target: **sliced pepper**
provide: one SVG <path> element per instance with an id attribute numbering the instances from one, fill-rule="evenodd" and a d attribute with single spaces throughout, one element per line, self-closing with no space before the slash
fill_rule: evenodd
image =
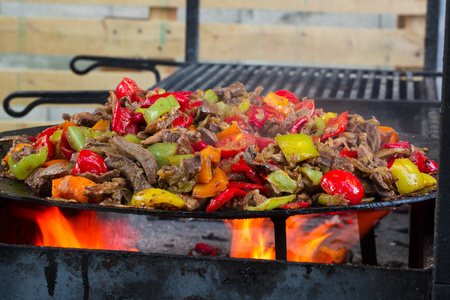
<path id="1" fill-rule="evenodd" d="M 341 157 L 345 157 L 356 158 L 358 154 L 359 153 L 355 150 L 349 150 L 345 147 L 341 150 L 340 155 Z"/>
<path id="2" fill-rule="evenodd" d="M 67 175 L 61 178 L 55 179 L 52 180 L 52 197 L 62 198 L 67 199 L 73 199 L 80 203 L 91 202 L 96 203 L 100 203 L 104 196 L 92 197 L 87 197 L 84 193 L 85 188 L 95 185 L 94 182 L 84 177 Z"/>
<path id="3" fill-rule="evenodd" d="M 108 169 L 103 158 L 96 153 L 89 150 L 84 149 L 77 155 L 76 163 L 72 171 L 72 175 L 81 174 L 88 172 L 95 174 L 99 176 L 104 174 L 104 173 L 108 172 Z"/>
<path id="4" fill-rule="evenodd" d="M 281 170 L 277 170 L 267 175 L 267 179 L 272 186 L 276 192 L 284 192 L 293 193 L 296 191 L 297 187 L 297 182 L 291 178 L 290 177 L 285 171 Z"/>
<path id="5" fill-rule="evenodd" d="M 382 136 L 382 141 L 384 141 L 387 143 L 395 143 L 398 141 L 399 137 L 396 131 L 391 127 L 383 126 L 379 126 L 378 128 L 380 132 L 384 137 L 385 135 L 384 139 Z"/>
<path id="6" fill-rule="evenodd" d="M 186 154 L 184 155 L 176 155 L 169 157 L 169 164 L 172 165 L 180 165 L 180 164 L 182 160 L 190 158 L 194 156 L 194 154 Z"/>
<path id="7" fill-rule="evenodd" d="M 250 101 L 248 98 L 244 98 L 246 99 L 242 100 L 238 107 L 238 110 L 242 112 L 243 113 L 245 113 L 250 107 L 251 106 Z"/>
<path id="8" fill-rule="evenodd" d="M 297 131 L 301 126 L 302 125 L 308 121 L 308 117 L 307 116 L 303 116 L 305 117 L 302 117 L 298 120 L 295 122 L 290 131 L 291 134 L 296 133 Z"/>
<path id="9" fill-rule="evenodd" d="M 221 154 L 221 150 L 213 147 L 212 146 L 208 146 L 200 151 L 202 155 L 202 165 L 200 171 L 198 175 L 198 182 L 201 183 L 208 183 L 212 178 L 212 163 L 218 164 L 220 161 Z"/>
<path id="10" fill-rule="evenodd" d="M 321 186 L 325 192 L 333 196 L 341 197 L 347 201 L 351 204 L 356 204 L 360 203 L 364 196 L 364 188 L 362 184 L 358 178 L 353 174 L 347 171 L 341 170 L 333 170 L 326 173 L 322 176 L 321 182 Z"/>
<path id="11" fill-rule="evenodd" d="M 177 108 L 178 109 L 180 108 L 180 104 L 172 94 L 171 94 L 166 97 L 160 98 L 153 104 L 149 107 L 145 109 L 140 109 L 136 111 L 141 112 L 142 112 L 144 116 L 144 118 L 147 124 L 149 124 L 164 114 L 168 112 L 173 108 Z"/>
<path id="12" fill-rule="evenodd" d="M 289 134 L 275 137 L 275 141 L 276 140 L 288 162 L 292 164 L 311 158 L 315 157 L 320 156 L 320 154 L 315 147 L 314 143 L 311 137 L 307 135 L 303 134 Z"/>
<path id="13" fill-rule="evenodd" d="M 342 114 L 335 118 L 329 119 L 327 120 L 327 124 L 323 133 L 322 138 L 323 139 L 327 139 L 327 138 L 336 136 L 344 132 L 348 123 L 348 119 L 347 117 L 348 111 L 347 111 L 342 113 Z"/>
<path id="14" fill-rule="evenodd" d="M 310 112 L 308 116 L 311 117 L 314 115 L 315 111 L 315 104 L 313 100 L 310 100 L 305 98 L 299 103 L 295 105 L 294 110 L 297 111 L 301 109 L 305 109 L 310 110 Z"/>
<path id="15" fill-rule="evenodd" d="M 78 152 L 82 150 L 85 144 L 86 138 L 85 134 L 87 127 L 71 126 L 67 128 L 66 137 L 69 144 L 71 148 L 77 152 Z"/>
<path id="16" fill-rule="evenodd" d="M 290 195 L 270 198 L 268 199 L 256 206 L 249 206 L 248 205 L 247 210 L 252 211 L 258 211 L 271 210 L 291 202 L 292 201 L 296 198 L 296 194 L 292 194 Z"/>
<path id="17" fill-rule="evenodd" d="M 169 158 L 170 157 L 176 154 L 177 147 L 176 143 L 157 143 L 147 147 L 148 150 L 152 153 L 156 160 L 157 164 L 159 168 L 170 165 Z"/>
<path id="18" fill-rule="evenodd" d="M 140 144 L 142 140 L 142 139 L 138 137 L 138 136 L 134 134 L 129 133 L 125 135 L 124 138 L 128 140 L 137 144 Z"/>
<path id="19" fill-rule="evenodd" d="M 246 114 L 247 115 L 249 124 L 253 125 L 260 129 L 261 129 L 267 120 L 268 118 L 267 111 L 263 108 L 259 106 L 252 106 L 247 110 Z"/>
<path id="20" fill-rule="evenodd" d="M 295 202 L 293 203 L 288 203 L 281 206 L 280 207 L 280 208 L 285 209 L 301 209 L 306 208 L 310 206 L 310 203 L 308 202 Z"/>
<path id="21" fill-rule="evenodd" d="M 109 120 L 104 120 L 102 119 L 100 120 L 91 128 L 95 131 L 105 132 L 109 130 L 110 122 Z"/>
<path id="22" fill-rule="evenodd" d="M 117 98 L 120 100 L 122 97 L 127 96 L 130 98 L 131 102 L 144 100 L 135 93 L 142 90 L 139 88 L 134 80 L 128 78 L 124 78 L 118 85 L 115 92 Z"/>
<path id="23" fill-rule="evenodd" d="M 220 194 L 209 202 L 206 208 L 206 212 L 214 212 L 229 201 L 235 196 L 243 196 L 247 194 L 247 192 L 236 188 L 228 188 Z"/>
<path id="24" fill-rule="evenodd" d="M 228 183 L 228 187 L 231 188 L 235 188 L 247 190 L 254 190 L 258 189 L 259 190 L 261 194 L 268 195 L 269 195 L 270 192 L 268 188 L 262 185 L 257 184 L 253 183 L 241 182 L 231 181 Z"/>
<path id="25" fill-rule="evenodd" d="M 324 193 L 321 193 L 318 198 L 317 201 L 319 204 L 327 206 L 335 206 L 340 205 L 345 206 L 349 204 L 349 202 L 345 200 L 342 196 L 338 195 L 332 195 Z"/>
<path id="26" fill-rule="evenodd" d="M 48 135 L 41 135 L 36 141 L 34 146 L 37 153 L 38 151 L 39 153 L 40 148 L 45 147 L 47 147 L 48 151 L 47 160 L 51 160 L 56 158 L 56 154 L 54 145 L 50 142 L 49 137 Z"/>
<path id="27" fill-rule="evenodd" d="M 117 102 L 113 115 L 111 126 L 111 130 L 123 136 L 128 133 L 137 134 L 139 130 L 139 126 L 135 123 L 134 114 L 131 110 L 122 107 L 120 101 Z"/>
<path id="28" fill-rule="evenodd" d="M 291 92 L 287 90 L 276 90 L 278 91 L 274 92 L 276 95 L 281 96 L 288 99 L 289 101 L 295 105 L 299 103 L 299 100 L 297 96 Z"/>
<path id="29" fill-rule="evenodd" d="M 232 172 L 241 172 L 245 173 L 248 178 L 257 184 L 262 185 L 264 184 L 264 181 L 258 173 L 246 164 L 244 160 L 242 159 L 237 162 L 237 163 L 232 165 L 231 168 Z"/>
<path id="30" fill-rule="evenodd" d="M 285 116 L 290 112 L 289 101 L 287 98 L 278 95 L 272 92 L 270 92 L 264 99 L 263 101 L 268 105 L 273 108 L 277 111 L 281 113 Z"/>
<path id="31" fill-rule="evenodd" d="M 312 181 L 313 185 L 319 185 L 323 174 L 320 170 L 316 170 L 308 167 L 302 167 L 301 166 L 300 171 Z"/>
<path id="32" fill-rule="evenodd" d="M 165 205 L 170 205 L 178 208 L 182 208 L 185 204 L 185 202 L 182 198 L 175 194 L 162 189 L 156 188 L 149 188 L 151 189 L 146 189 L 139 192 L 132 196 L 130 206 L 142 206 L 151 207 Z"/>
<path id="33" fill-rule="evenodd" d="M 419 169 L 419 171 L 425 173 L 436 172 L 438 169 L 438 164 L 434 161 L 430 159 L 423 154 L 419 151 L 415 151 L 409 158 Z"/>
<path id="34" fill-rule="evenodd" d="M 218 167 L 216 167 L 214 172 L 213 177 L 210 182 L 206 183 L 197 183 L 193 188 L 192 197 L 197 198 L 207 198 L 216 196 L 222 192 L 228 185 L 228 181 L 226 173 Z"/>
<path id="35" fill-rule="evenodd" d="M 22 158 L 19 162 L 15 163 L 10 155 L 8 161 L 9 168 L 17 179 L 22 180 L 26 179 L 34 170 L 41 166 L 46 162 L 48 153 L 48 149 L 44 146 L 45 147 L 40 148 L 39 153 L 31 154 Z"/>
<path id="36" fill-rule="evenodd" d="M 207 89 L 203 94 L 203 99 L 207 100 L 208 101 L 213 103 L 217 103 L 218 101 L 218 97 L 212 89 Z"/>
<path id="37" fill-rule="evenodd" d="M 392 165 L 390 169 L 396 185 L 397 189 L 400 194 L 408 194 L 417 191 L 421 189 L 425 186 L 424 182 L 424 178 L 418 167 L 412 163 L 409 159 L 405 158 L 401 159 L 396 159 Z"/>
<path id="38" fill-rule="evenodd" d="M 240 133 L 242 133 L 242 130 L 234 123 L 232 123 L 229 127 L 220 132 L 216 134 L 216 136 L 218 139 L 222 139 L 222 138 Z"/>

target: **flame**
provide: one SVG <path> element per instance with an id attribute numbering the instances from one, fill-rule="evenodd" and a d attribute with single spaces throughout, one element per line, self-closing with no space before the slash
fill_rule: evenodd
<path id="1" fill-rule="evenodd" d="M 286 222 L 286 228 L 287 260 L 301 262 L 332 263 L 339 263 L 344 261 L 347 250 L 359 241 L 359 235 L 364 234 L 379 220 L 387 214 L 389 210 L 365 212 L 358 218 L 360 222 L 364 220 L 361 225 L 359 234 L 356 225 L 352 218 L 356 220 L 358 213 L 345 213 L 346 221 L 342 221 L 339 214 L 322 216 L 312 215 L 299 215 L 288 218 Z M 230 257 L 241 258 L 266 259 L 275 259 L 274 231 L 272 222 L 268 219 L 245 219 L 241 220 L 236 220 L 226 221 L 228 228 L 232 230 L 232 240 L 230 253 Z M 315 224 L 314 219 L 319 219 L 323 221 L 311 229 L 311 223 Z M 351 231 L 348 227 L 352 227 Z"/>
<path id="2" fill-rule="evenodd" d="M 28 209 L 23 209 L 16 212 L 22 216 L 35 221 L 38 225 L 40 230 L 40 234 L 38 234 L 34 243 L 37 246 L 60 247 L 71 248 L 98 249 L 138 251 L 135 247 L 127 245 L 131 242 L 122 236 L 127 235 L 133 236 L 131 243 L 136 243 L 140 236 L 140 233 L 129 225 L 125 219 L 117 218 L 111 219 L 99 217 L 97 211 L 81 210 L 64 214 L 58 207 L 44 207 L 38 210 Z"/>

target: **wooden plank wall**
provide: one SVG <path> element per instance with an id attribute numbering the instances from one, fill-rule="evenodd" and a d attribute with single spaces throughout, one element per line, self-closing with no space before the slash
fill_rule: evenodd
<path id="1" fill-rule="evenodd" d="M 393 68 L 422 69 L 424 53 L 426 0 L 322 0 L 308 1 L 286 0 L 201 0 L 201 7 L 216 9 L 246 9 L 283 10 L 297 12 L 320 12 L 345 14 L 395 14 L 399 25 L 395 28 L 384 29 L 376 28 L 353 28 L 287 25 L 217 23 L 200 25 L 199 61 L 244 61 L 273 62 L 286 64 L 293 63 L 384 67 Z M 23 17 L 0 16 L 0 53 L 14 53 L 30 55 L 53 55 L 58 56 L 91 55 L 184 60 L 185 24 L 177 20 L 177 10 L 186 4 L 186 0 L 21 0 L 39 5 L 44 4 L 65 4 L 142 6 L 149 11 L 149 19 L 108 18 L 100 19 Z M 146 72 L 107 70 L 106 69 L 83 76 L 74 75 L 68 70 L 46 70 L 34 69 L 0 70 L 0 100 L 9 93 L 18 90 L 69 90 L 112 89 L 125 76 L 133 78 L 144 88 L 154 84 L 154 77 Z M 167 67 L 160 69 L 164 78 L 175 69 Z M 25 100 L 16 104 L 26 104 Z M 6 128 L 3 120 L 2 129 Z"/>

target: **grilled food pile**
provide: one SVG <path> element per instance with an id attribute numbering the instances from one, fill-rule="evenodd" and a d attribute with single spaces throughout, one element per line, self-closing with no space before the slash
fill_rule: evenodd
<path id="1" fill-rule="evenodd" d="M 2 161 L 4 176 L 21 180 L 38 194 L 50 200 L 120 206 L 124 205 L 152 209 L 198 211 L 254 211 L 278 209 L 303 209 L 311 205 L 353 205 L 361 202 L 391 200 L 398 196 L 433 189 L 436 183 L 437 164 L 426 156 L 427 149 L 417 148 L 408 141 L 401 141 L 393 128 L 381 126 L 375 118 L 366 120 L 357 114 L 326 112 L 315 106 L 314 100 L 304 98 L 300 100 L 291 92 L 283 90 L 263 94 L 263 88 L 259 87 L 250 92 L 239 82 L 230 86 L 206 90 L 168 92 L 157 88 L 148 92 L 140 89 L 133 80 L 125 78 L 110 95 L 105 107 L 90 113 L 63 114 L 63 123 L 46 129 L 36 136 L 11 136 L 2 138 L 1 142 L 11 142 L 12 146 Z"/>

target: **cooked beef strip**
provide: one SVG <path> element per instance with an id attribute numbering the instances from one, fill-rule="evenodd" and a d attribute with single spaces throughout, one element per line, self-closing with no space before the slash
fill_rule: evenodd
<path id="1" fill-rule="evenodd" d="M 169 112 L 158 118 L 157 118 L 145 127 L 145 131 L 151 134 L 154 134 L 162 130 L 169 128 L 173 127 L 172 126 L 173 121 L 180 115 L 177 110 L 173 108 Z"/>
<path id="2" fill-rule="evenodd" d="M 70 119 L 70 121 L 78 125 L 79 126 L 91 127 L 95 125 L 100 119 L 101 118 L 97 115 L 94 115 L 88 112 L 81 112 L 79 113 L 75 113 Z"/>
<path id="3" fill-rule="evenodd" d="M 147 179 L 150 184 L 157 184 L 157 173 L 159 169 L 155 158 L 152 153 L 139 145 L 124 138 L 124 137 L 118 135 L 114 135 L 110 140 L 113 145 L 119 149 L 122 154 L 134 159 L 138 161 L 144 169 Z"/>
<path id="4" fill-rule="evenodd" d="M 16 135 L 14 136 L 5 136 L 1 138 L 0 139 L 0 144 L 5 143 L 13 143 L 13 149 L 17 144 L 22 143 L 31 143 L 26 135 Z"/>
<path id="5" fill-rule="evenodd" d="M 96 183 L 102 183 L 104 182 L 113 180 L 115 178 L 119 178 L 121 173 L 119 170 L 113 169 L 101 175 L 99 175 L 89 172 L 84 173 L 76 175 L 79 176 L 84 177 Z"/>
<path id="6" fill-rule="evenodd" d="M 159 170 L 158 174 L 159 176 L 159 185 L 166 188 L 170 191 L 178 194 L 181 190 L 185 193 L 188 186 L 193 187 L 189 185 L 194 180 L 195 182 L 201 169 L 202 161 L 202 155 L 197 151 L 194 156 L 190 158 L 182 160 L 181 164 L 178 166 L 165 166 Z"/>
<path id="7" fill-rule="evenodd" d="M 126 183 L 125 179 L 121 178 L 115 178 L 111 180 L 113 181 L 108 181 L 101 183 L 99 183 L 89 187 L 86 187 L 83 194 L 90 197 L 106 196 L 106 199 L 107 197 L 117 193 L 120 193 L 122 188 L 125 187 Z M 120 204 L 120 201 L 119 203 L 116 204 Z"/>
<path id="8" fill-rule="evenodd" d="M 102 141 L 99 141 L 96 137 L 94 138 L 86 138 L 84 149 L 89 150 L 96 153 L 101 156 L 106 157 L 107 155 L 108 154 L 112 154 L 117 153 L 117 149 L 110 143 L 106 142 L 102 139 Z M 108 140 L 108 142 L 111 137 L 108 136 L 109 137 L 105 140 Z"/>
<path id="9" fill-rule="evenodd" d="M 203 100 L 201 105 L 195 118 L 195 121 L 198 122 L 205 119 L 208 116 L 218 116 L 223 117 L 224 115 L 224 111 L 216 104 L 206 100 Z"/>
<path id="10" fill-rule="evenodd" d="M 26 178 L 24 182 L 33 190 L 40 195 L 45 196 L 50 196 L 52 187 L 52 179 L 59 178 L 63 177 L 70 174 L 69 169 L 65 165 L 60 163 L 56 163 L 46 168 L 39 168 L 34 171 Z"/>
<path id="11" fill-rule="evenodd" d="M 11 159 L 16 163 L 20 161 L 23 158 L 31 154 L 34 154 L 35 152 L 35 148 L 32 146 L 24 146 L 19 150 L 15 151 L 11 153 Z"/>
<path id="12" fill-rule="evenodd" d="M 185 128 L 175 128 L 171 129 L 165 129 L 160 131 L 146 139 L 141 142 L 142 145 L 146 146 L 162 142 L 166 143 L 173 142 L 177 142 L 180 137 L 185 134 L 189 141 L 195 144 L 199 143 L 200 133 L 196 131 L 192 131 Z"/>
<path id="13" fill-rule="evenodd" d="M 186 203 L 184 208 L 182 209 L 185 210 L 190 211 L 197 210 L 204 207 L 206 205 L 207 199 L 199 199 L 193 198 L 186 194 L 181 194 L 180 196 Z"/>
<path id="14" fill-rule="evenodd" d="M 232 98 L 236 98 L 240 97 L 244 94 L 245 90 L 245 89 L 244 85 L 240 82 L 231 85 L 223 88 L 221 87 L 213 89 L 213 90 L 218 97 L 220 102 L 221 101 L 228 100 Z M 225 95 L 227 92 L 228 96 Z"/>
<path id="15" fill-rule="evenodd" d="M 152 188 L 152 186 L 147 180 L 143 170 L 136 165 L 132 160 L 120 155 L 112 154 L 108 154 L 108 156 L 105 160 L 106 165 L 110 169 L 116 169 L 120 171 L 122 176 L 125 176 L 132 186 L 134 191 L 133 194 L 138 192 L 142 190 Z"/>
<path id="16" fill-rule="evenodd" d="M 215 144 L 218 140 L 215 134 L 207 129 L 203 127 L 197 129 L 201 136 L 201 140 L 207 144 L 212 146 L 216 145 Z"/>

